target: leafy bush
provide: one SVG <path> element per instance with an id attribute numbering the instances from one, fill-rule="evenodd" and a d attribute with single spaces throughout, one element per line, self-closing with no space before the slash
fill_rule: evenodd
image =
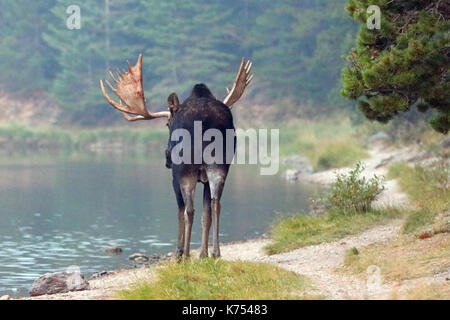
<path id="1" fill-rule="evenodd" d="M 331 191 L 327 198 L 328 202 L 334 207 L 350 213 L 363 213 L 371 210 L 371 204 L 384 189 L 383 183 L 384 177 L 379 177 L 376 175 L 369 179 L 361 175 L 365 168 L 364 163 L 358 162 L 355 168 L 351 170 L 348 174 L 336 174 L 336 181 L 331 186 Z"/>

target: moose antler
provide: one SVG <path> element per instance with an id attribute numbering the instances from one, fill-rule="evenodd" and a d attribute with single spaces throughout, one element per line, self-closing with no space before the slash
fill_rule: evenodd
<path id="1" fill-rule="evenodd" d="M 231 90 L 227 89 L 228 94 L 227 95 L 223 102 L 226 105 L 231 109 L 234 103 L 240 99 L 246 88 L 250 83 L 253 78 L 253 74 L 249 76 L 250 71 L 253 63 L 249 60 L 245 63 L 245 58 L 242 58 L 241 64 L 235 80 L 233 86 Z"/>
<path id="2" fill-rule="evenodd" d="M 112 72 L 109 72 L 112 79 L 115 83 L 118 89 L 114 88 L 106 79 L 106 83 L 119 99 L 119 103 L 116 102 L 109 97 L 106 91 L 102 80 L 100 80 L 100 84 L 102 92 L 108 102 L 115 108 L 121 111 L 125 119 L 129 121 L 146 120 L 150 120 L 156 118 L 165 117 L 170 118 L 170 112 L 166 111 L 152 113 L 147 109 L 144 94 L 142 82 L 142 54 L 140 54 L 136 64 L 133 68 L 128 61 L 128 71 L 122 74 L 119 69 L 117 78 Z M 129 114 L 136 115 L 135 117 L 129 116 Z M 123 100 L 125 106 L 121 104 Z"/>

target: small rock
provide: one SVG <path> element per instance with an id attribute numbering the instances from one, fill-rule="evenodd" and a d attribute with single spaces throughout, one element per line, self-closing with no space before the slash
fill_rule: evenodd
<path id="1" fill-rule="evenodd" d="M 313 173 L 313 169 L 311 164 L 309 160 L 306 158 L 298 155 L 294 155 L 292 156 L 286 157 L 281 159 L 281 164 L 292 167 L 293 168 L 300 171 L 304 174 L 309 174 Z"/>
<path id="2" fill-rule="evenodd" d="M 80 291 L 89 289 L 89 284 L 82 274 L 76 272 L 57 272 L 53 273 L 47 273 L 41 276 L 35 280 L 29 292 L 31 296 L 37 296 L 46 294 L 50 294 L 63 293 L 73 291 Z"/>
<path id="3" fill-rule="evenodd" d="M 141 253 L 135 253 L 129 256 L 129 260 L 131 260 L 137 263 L 146 263 L 150 260 L 149 256 L 146 255 Z"/>
<path id="4" fill-rule="evenodd" d="M 450 136 L 449 136 L 442 141 L 441 142 L 441 146 L 444 148 L 450 148 Z"/>
<path id="5" fill-rule="evenodd" d="M 123 252 L 122 248 L 116 246 L 112 246 L 105 249 L 105 251 L 106 253 L 114 255 L 119 255 Z"/>
<path id="6" fill-rule="evenodd" d="M 299 177 L 300 173 L 299 170 L 291 169 L 287 169 L 284 174 L 284 178 L 289 181 L 297 181 Z"/>
<path id="7" fill-rule="evenodd" d="M 108 271 L 104 270 L 105 271 L 101 271 L 93 273 L 89 279 L 90 280 L 99 278 L 109 275 L 113 273 L 112 271 Z"/>
<path id="8" fill-rule="evenodd" d="M 8 295 L 4 295 L 0 297 L 0 300 L 11 300 L 10 296 Z"/>

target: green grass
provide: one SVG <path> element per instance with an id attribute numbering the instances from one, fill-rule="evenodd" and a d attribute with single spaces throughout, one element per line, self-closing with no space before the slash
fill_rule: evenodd
<path id="1" fill-rule="evenodd" d="M 316 171 L 353 165 L 352 164 L 367 157 L 367 153 L 363 146 L 363 142 L 357 132 L 348 119 L 343 118 L 331 118 L 315 119 L 314 121 L 302 120 L 296 120 L 285 126 L 280 131 L 280 156 L 287 156 L 295 154 L 299 154 L 308 158 Z"/>
<path id="2" fill-rule="evenodd" d="M 362 214 L 349 214 L 336 210 L 331 210 L 329 213 L 317 216 L 297 215 L 290 218 L 284 219 L 274 226 L 271 230 L 272 243 L 265 248 L 268 254 L 275 254 L 290 251 L 302 247 L 340 239 L 346 236 L 356 234 L 368 229 L 373 226 L 389 220 L 401 217 L 402 214 L 400 210 L 393 208 L 385 208 L 387 209 L 372 210 Z"/>
<path id="3" fill-rule="evenodd" d="M 450 300 L 450 285 L 443 283 L 437 284 L 429 284 L 421 285 L 409 291 L 407 297 L 408 300 Z"/>
<path id="4" fill-rule="evenodd" d="M 436 216 L 436 212 L 426 209 L 411 211 L 408 215 L 404 223 L 402 228 L 402 232 L 408 234 L 413 233 L 424 226 L 432 224 Z"/>
<path id="5" fill-rule="evenodd" d="M 144 145 L 150 143 L 162 144 L 166 143 L 169 136 L 167 129 L 148 129 L 125 127 L 99 128 L 97 129 L 66 129 L 55 127 L 47 127 L 33 128 L 15 123 L 3 126 L 0 126 L 0 140 L 16 150 L 32 150 L 38 147 L 45 149 L 63 149 L 67 150 L 74 149 L 80 149 L 89 144 L 97 142 L 120 142 L 127 146 L 131 146 Z"/>
<path id="6" fill-rule="evenodd" d="M 7 140 L 17 143 L 29 144 L 46 141 L 50 141 L 59 146 L 64 147 L 69 147 L 72 143 L 72 138 L 70 133 L 64 130 L 59 129 L 51 127 L 43 128 L 33 128 L 22 125 L 15 123 L 3 126 L 0 126 L 0 139 Z"/>
<path id="7" fill-rule="evenodd" d="M 365 158 L 367 154 L 364 150 L 360 135 L 345 116 L 337 117 L 331 119 L 299 120 L 292 121 L 280 130 L 280 156 L 299 154 L 305 156 L 310 160 L 315 170 L 322 170 L 352 165 L 357 161 Z M 169 136 L 166 128 L 155 129 L 155 128 L 120 127 L 102 128 L 68 129 L 57 127 L 48 127 L 34 128 L 16 123 L 0 126 L 0 142 L 6 142 L 13 150 L 56 149 L 72 150 L 81 149 L 87 145 L 98 142 L 120 142 L 129 147 L 144 145 L 150 142 L 161 145 L 166 145 Z"/>
<path id="8" fill-rule="evenodd" d="M 321 298 L 305 295 L 306 290 L 311 291 L 311 286 L 305 277 L 269 264 L 237 261 L 233 262 L 212 258 L 208 259 L 190 260 L 178 263 L 170 262 L 156 269 L 156 279 L 145 283 L 139 283 L 127 290 L 117 292 L 118 298 L 129 300 L 157 300 L 161 299 L 174 300 L 198 299 L 215 300 L 248 299 L 252 300 L 271 299 L 300 299 Z"/>
<path id="9" fill-rule="evenodd" d="M 413 233 L 422 228 L 433 223 L 436 216 L 440 213 L 450 208 L 450 179 L 449 175 L 450 169 L 448 164 L 440 162 L 428 168 L 417 166 L 413 168 L 403 164 L 394 164 L 389 168 L 389 178 L 398 178 L 401 189 L 406 192 L 416 208 L 409 213 L 403 227 L 403 233 Z"/>
<path id="10" fill-rule="evenodd" d="M 162 141 L 167 142 L 169 135 L 167 129 L 135 129 L 128 127 L 120 127 L 116 128 L 107 128 L 84 130 L 74 136 L 76 144 L 85 144 L 97 141 L 115 141 L 119 140 L 129 144 L 144 144 L 153 141 Z"/>
<path id="11" fill-rule="evenodd" d="M 315 156 L 312 157 L 314 165 L 317 170 L 324 170 L 332 168 L 336 168 L 349 166 L 362 159 L 366 158 L 368 154 L 361 145 L 357 142 L 355 138 L 349 138 L 340 140 L 339 139 L 318 145 L 318 149 Z"/>
<path id="12" fill-rule="evenodd" d="M 375 265 L 380 267 L 385 280 L 390 281 L 399 281 L 431 276 L 447 271 L 450 266 L 448 255 L 450 248 L 450 238 L 444 234 L 440 234 L 431 238 L 427 241 L 419 240 L 416 238 L 408 236 L 404 236 L 384 244 L 374 244 L 360 249 L 357 255 L 348 250 L 345 257 L 343 271 L 349 271 L 353 274 L 364 275 L 369 266 Z"/>

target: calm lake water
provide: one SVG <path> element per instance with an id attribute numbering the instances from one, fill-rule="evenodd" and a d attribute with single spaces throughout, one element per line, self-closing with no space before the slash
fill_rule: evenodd
<path id="1" fill-rule="evenodd" d="M 150 255 L 174 250 L 177 234 L 177 207 L 171 185 L 171 173 L 165 167 L 162 152 L 160 158 L 95 156 L 82 154 L 66 156 L 41 156 L 10 158 L 0 160 L 0 294 L 19 296 L 28 295 L 28 290 L 35 278 L 47 272 L 62 271 L 73 265 L 79 266 L 83 275 L 88 276 L 97 271 L 129 267 L 128 256 L 138 251 Z M 231 169 L 222 200 L 221 229 L 221 242 L 243 240 L 261 236 L 279 215 L 307 209 L 309 198 L 316 190 L 309 186 L 288 183 L 278 176 L 261 176 L 256 166 L 233 165 Z M 199 247 L 201 239 L 202 185 L 198 184 L 196 194 L 196 211 L 192 239 L 192 248 Z M 124 251 L 121 256 L 110 256 L 104 253 L 104 248 L 115 245 L 122 247 Z"/>

